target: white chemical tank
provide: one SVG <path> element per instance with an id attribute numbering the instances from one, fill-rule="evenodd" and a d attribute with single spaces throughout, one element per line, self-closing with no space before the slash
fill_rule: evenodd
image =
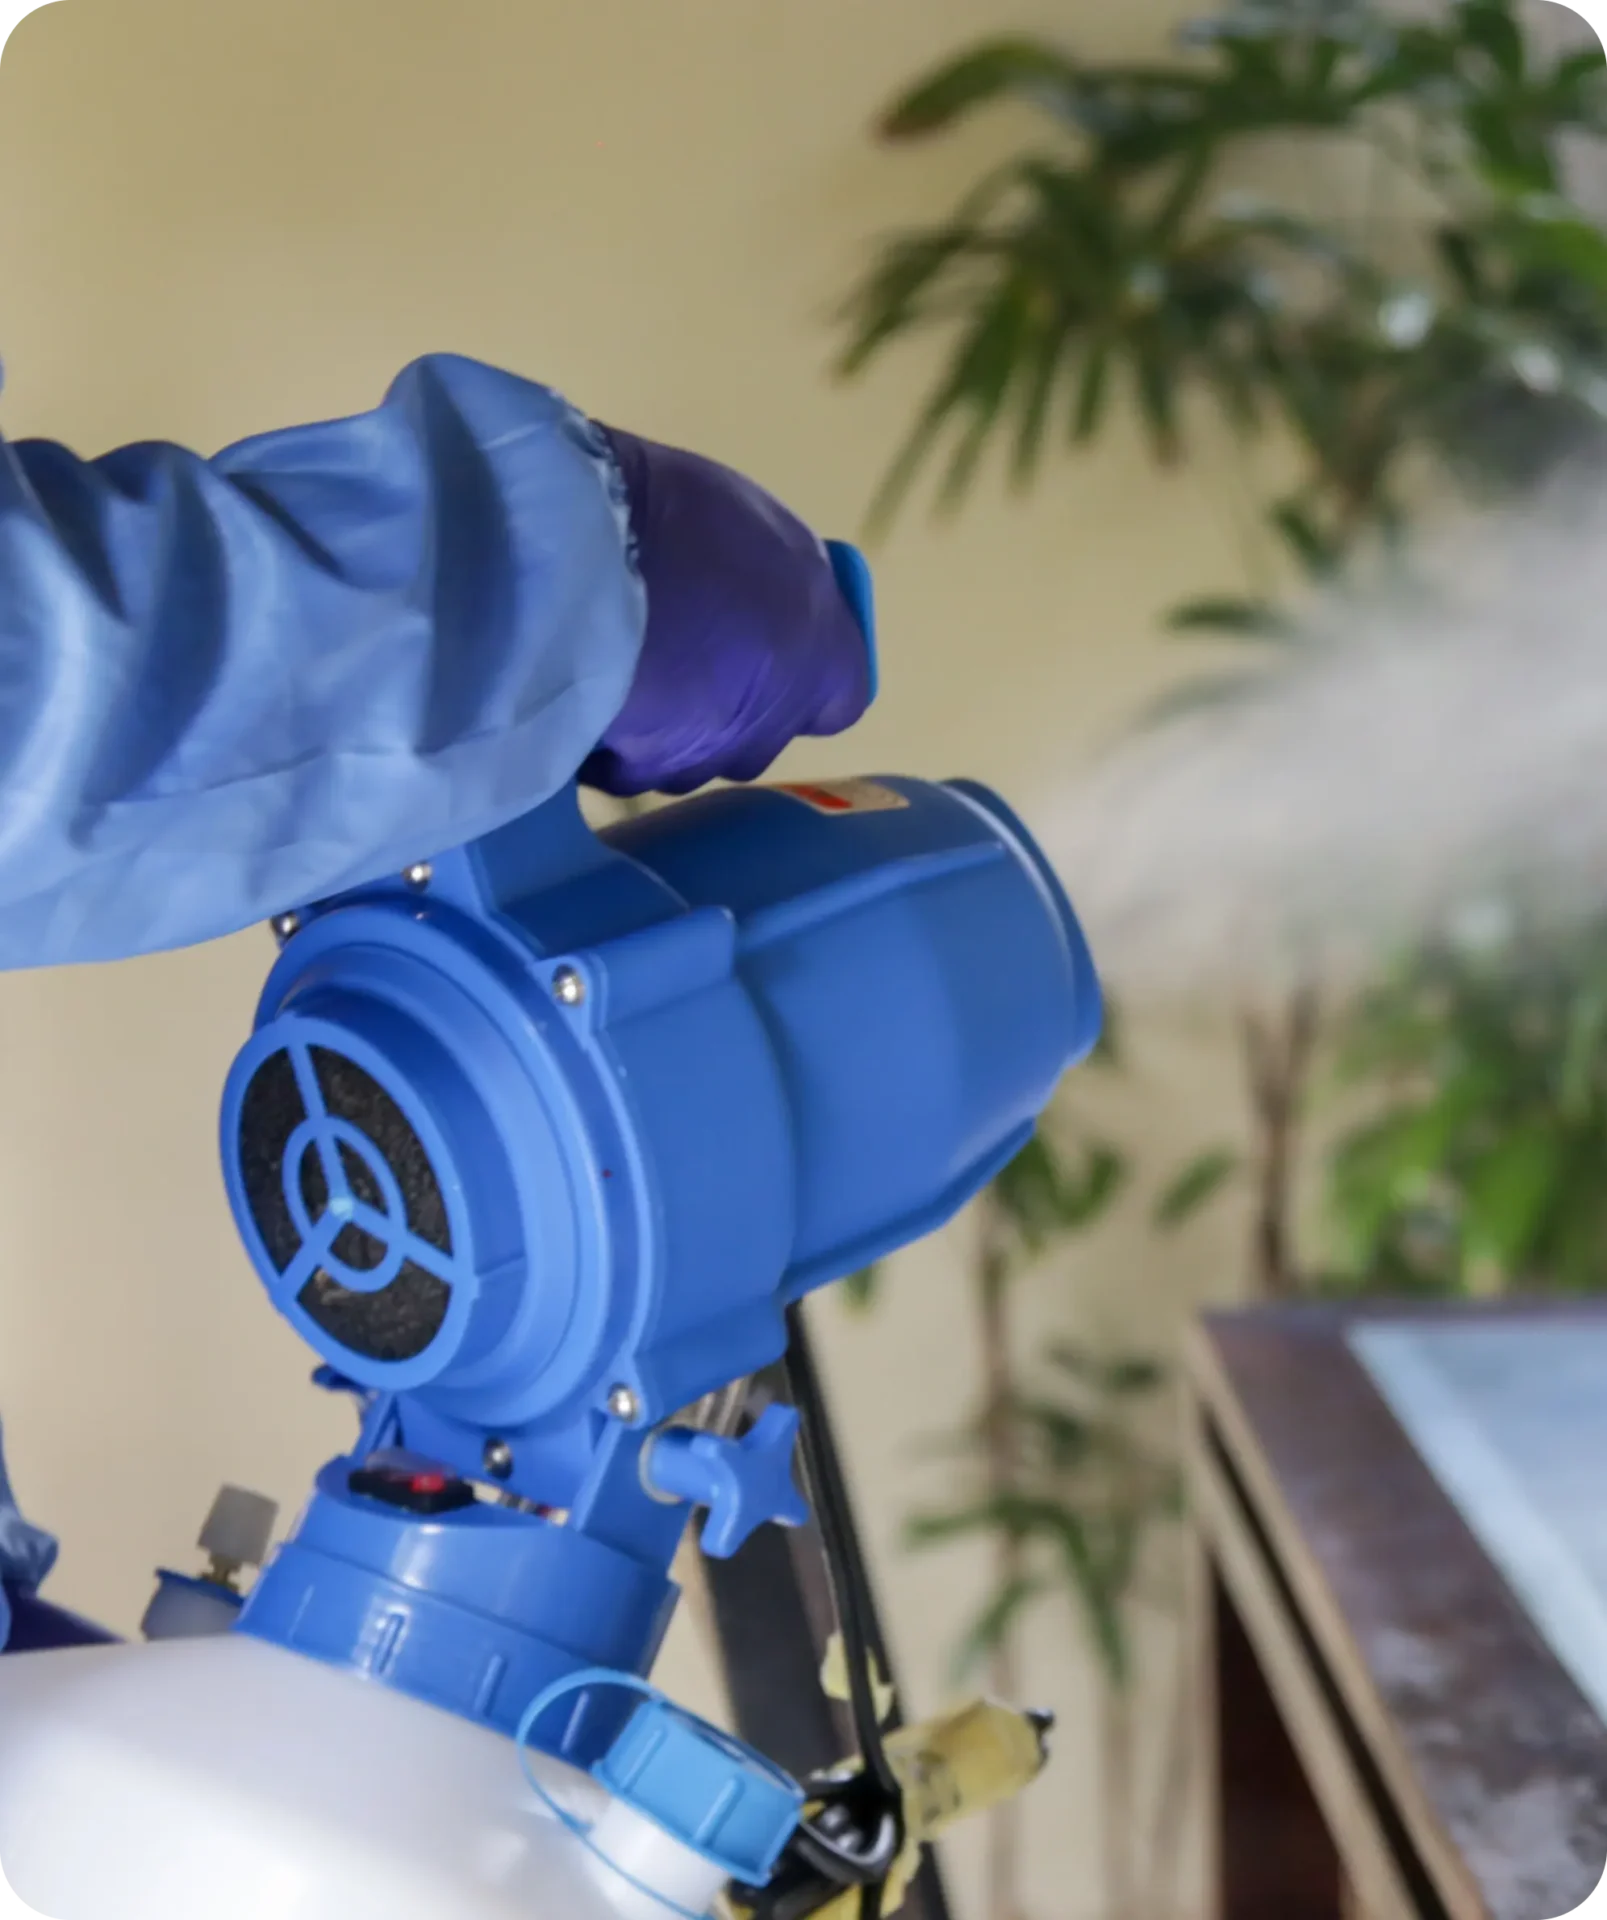
<path id="1" fill-rule="evenodd" d="M 585 1774 L 535 1753 L 527 1764 L 564 1810 L 597 1822 L 589 1846 L 544 1805 L 522 1773 L 516 1746 L 505 1736 L 361 1678 L 239 1633 L 152 1643 L 21 1654 L 0 1659 L 0 1867 L 17 1897 L 48 1920 L 413 1920 L 665 1920 L 667 1912 L 707 1914 L 728 1875 Z"/>

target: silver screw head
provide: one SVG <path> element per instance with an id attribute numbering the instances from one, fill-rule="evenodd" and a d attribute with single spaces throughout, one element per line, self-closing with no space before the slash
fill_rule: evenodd
<path id="1" fill-rule="evenodd" d="M 640 1416 L 641 1408 L 639 1397 L 632 1388 L 622 1383 L 612 1388 L 608 1396 L 607 1405 L 610 1416 L 626 1424 L 634 1424 Z"/>
<path id="2" fill-rule="evenodd" d="M 508 1478 L 513 1470 L 513 1453 L 507 1442 L 498 1438 L 491 1438 L 486 1441 L 483 1451 L 483 1461 L 486 1472 L 496 1479 L 501 1480 Z"/>
<path id="3" fill-rule="evenodd" d="M 301 916 L 293 911 L 288 911 L 274 917 L 270 923 L 271 929 L 275 937 L 281 945 L 285 944 L 300 930 L 302 923 Z"/>
<path id="4" fill-rule="evenodd" d="M 406 885 L 417 891 L 422 891 L 428 888 L 433 878 L 433 868 L 429 862 L 417 862 L 405 868 L 403 876 Z"/>
<path id="5" fill-rule="evenodd" d="M 554 997 L 561 1005 L 572 1008 L 580 1006 L 586 998 L 586 984 L 582 976 L 572 967 L 565 966 L 559 968 L 553 976 L 552 989 Z"/>

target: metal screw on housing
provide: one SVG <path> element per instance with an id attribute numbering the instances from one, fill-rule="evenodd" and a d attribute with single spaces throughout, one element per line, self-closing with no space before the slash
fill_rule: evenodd
<path id="1" fill-rule="evenodd" d="M 485 1469 L 494 1479 L 503 1480 L 511 1475 L 514 1463 L 512 1451 L 507 1442 L 498 1438 L 491 1438 L 486 1441 L 483 1451 L 483 1461 Z"/>
<path id="2" fill-rule="evenodd" d="M 275 916 L 270 923 L 271 930 L 280 945 L 287 943 L 301 928 L 302 922 L 300 914 L 290 911 Z"/>
<path id="3" fill-rule="evenodd" d="M 406 885 L 418 892 L 428 888 L 433 878 L 433 868 L 429 862 L 417 862 L 407 867 L 404 871 L 403 878 Z"/>
<path id="4" fill-rule="evenodd" d="M 641 1412 L 640 1400 L 635 1391 L 627 1385 L 619 1384 L 610 1390 L 607 1400 L 607 1409 L 612 1417 L 626 1424 L 633 1424 L 639 1419 Z"/>
<path id="5" fill-rule="evenodd" d="M 565 966 L 558 969 L 553 976 L 552 985 L 553 996 L 560 1004 L 571 1008 L 580 1006 L 586 998 L 586 985 L 584 979 L 574 968 Z"/>

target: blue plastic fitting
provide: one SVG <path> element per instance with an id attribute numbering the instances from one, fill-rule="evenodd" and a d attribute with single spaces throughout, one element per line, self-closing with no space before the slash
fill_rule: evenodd
<path id="1" fill-rule="evenodd" d="M 660 1697 L 639 1706 L 592 1773 L 614 1798 L 624 1802 L 685 1846 L 719 1866 L 731 1880 L 746 1886 L 766 1885 L 801 1816 L 805 1796 L 798 1786 L 755 1752 Z"/>
<path id="2" fill-rule="evenodd" d="M 771 1404 L 741 1440 L 675 1427 L 658 1436 L 644 1455 L 644 1468 L 651 1490 L 708 1510 L 701 1538 L 702 1551 L 714 1558 L 731 1558 L 762 1523 L 799 1527 L 809 1520 L 809 1507 L 792 1477 L 800 1422 L 796 1410 Z"/>

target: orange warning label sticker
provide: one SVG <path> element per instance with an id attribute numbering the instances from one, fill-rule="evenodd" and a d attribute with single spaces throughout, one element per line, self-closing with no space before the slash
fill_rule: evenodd
<path id="1" fill-rule="evenodd" d="M 801 801 L 824 814 L 833 815 L 900 810 L 910 805 L 906 797 L 886 785 L 866 779 L 851 779 L 842 781 L 812 784 L 795 784 L 780 786 L 776 790 Z"/>

